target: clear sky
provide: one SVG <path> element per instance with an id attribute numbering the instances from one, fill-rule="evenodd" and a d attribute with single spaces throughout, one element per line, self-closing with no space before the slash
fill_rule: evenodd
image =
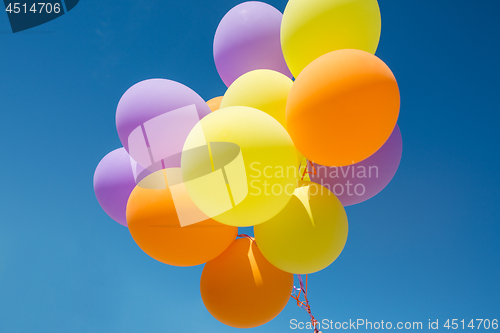
<path id="1" fill-rule="evenodd" d="M 11 34 L 6 14 L 0 14 L 0 101 L 2 124 L 0 135 L 2 181 L 0 195 L 0 332 L 237 332 L 213 319 L 204 307 L 198 290 L 202 267 L 174 268 L 152 260 L 136 246 L 126 228 L 111 220 L 100 208 L 93 193 L 92 180 L 95 166 L 106 153 L 121 146 L 115 129 L 115 109 L 121 95 L 134 83 L 149 78 L 170 78 L 191 87 L 206 100 L 224 94 L 225 88 L 216 71 L 212 55 L 212 41 L 218 23 L 226 12 L 241 1 L 165 0 L 83 0 L 71 12 L 49 23 L 21 33 Z M 483 318 L 500 319 L 500 186 L 499 129 L 500 26 L 498 1 L 379 0 L 382 16 L 382 37 L 377 55 L 389 65 L 399 82 L 402 101 L 399 123 L 403 138 L 403 157 L 397 176 L 383 192 L 367 202 L 347 208 L 350 230 L 345 250 L 332 266 L 309 277 L 311 306 L 316 317 L 340 321 L 363 319 L 394 322 L 438 320 Z M 273 322 L 248 332 L 290 332 L 289 319 L 308 320 L 307 314 L 291 302 Z M 283 11 L 286 0 L 266 1 Z"/>

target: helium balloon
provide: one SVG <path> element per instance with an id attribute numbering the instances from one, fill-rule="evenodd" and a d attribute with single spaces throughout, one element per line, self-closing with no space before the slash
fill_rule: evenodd
<path id="1" fill-rule="evenodd" d="M 219 96 L 219 97 L 212 98 L 211 100 L 207 101 L 207 104 L 211 110 L 213 112 L 219 109 L 220 107 L 221 102 L 223 98 L 223 96 Z"/>
<path id="2" fill-rule="evenodd" d="M 398 86 L 394 75 L 384 62 L 368 52 L 357 50 L 340 50 L 326 54 L 315 60 L 305 68 L 293 84 L 287 101 L 286 116 L 287 129 L 297 149 L 308 159 L 316 163 L 327 166 L 344 166 L 360 162 L 373 154 L 387 141 L 395 126 L 399 115 L 400 99 Z"/>
<path id="3" fill-rule="evenodd" d="M 310 274 L 321 270 L 333 263 L 343 250 L 347 239 L 348 229 L 348 223 L 345 211 L 338 198 L 326 188 L 314 183 L 309 183 L 309 185 L 297 188 L 292 198 L 284 209 L 272 219 L 259 225 L 254 228 L 256 242 L 265 258 L 272 264 L 283 271 L 296 274 Z"/>
<path id="4" fill-rule="evenodd" d="M 208 311 L 218 320 L 226 325 L 238 328 L 250 328 L 262 325 L 272 320 L 283 310 L 290 298 L 293 286 L 293 275 L 282 271 L 270 264 L 263 256 L 254 242 L 246 238 L 242 238 L 237 240 L 220 256 L 206 264 L 203 270 L 200 284 L 202 300 Z"/>
<path id="5" fill-rule="evenodd" d="M 197 207 L 208 216 L 222 223 L 235 226 L 252 226 L 268 220 L 278 213 L 288 202 L 293 193 L 285 189 L 295 188 L 298 174 L 295 149 L 288 133 L 275 119 L 265 113 L 253 108 L 241 106 L 220 109 L 204 118 L 193 129 L 186 140 L 181 162 L 182 173 L 188 193 Z"/>
<path id="6" fill-rule="evenodd" d="M 169 150 L 169 154 L 180 153 L 186 136 L 197 121 L 211 112 L 210 108 L 198 94 L 186 86 L 174 81 L 163 79 L 150 79 L 135 84 L 124 93 L 119 102 L 116 113 L 116 125 L 121 142 L 131 157 L 144 167 L 148 167 L 166 157 L 162 150 Z M 147 147 L 153 148 L 154 162 L 149 161 L 149 152 Z M 134 147 L 129 147 L 131 142 Z"/>
<path id="7" fill-rule="evenodd" d="M 284 75 L 278 72 L 270 70 L 256 70 L 247 73 L 238 78 L 227 90 L 222 100 L 221 107 L 238 106 L 246 106 L 255 108 L 270 115 L 286 128 L 285 114 L 288 95 L 293 83 L 291 79 Z M 299 164 L 303 157 L 297 150 L 297 160 Z"/>
<path id="8" fill-rule="evenodd" d="M 130 157 L 127 153 L 124 148 L 119 148 L 106 155 L 100 162 L 95 170 L 93 184 L 96 197 L 100 205 L 107 214 L 114 220 L 124 226 L 127 226 L 126 215 L 126 207 L 129 196 L 136 185 Z"/>
<path id="9" fill-rule="evenodd" d="M 330 52 L 342 49 L 359 49 L 375 54 L 379 42 L 381 30 L 381 22 L 380 11 L 377 0 L 290 0 L 285 8 L 281 28 L 281 42 L 286 63 L 295 77 L 311 62 L 321 56 Z"/>
<path id="10" fill-rule="evenodd" d="M 219 75 L 228 88 L 238 77 L 250 71 L 258 69 L 269 69 L 280 72 L 292 79 L 292 76 L 286 65 L 281 48 L 280 39 L 280 30 L 282 15 L 277 9 L 266 3 L 255 1 L 249 1 L 237 5 L 226 14 L 221 21 L 215 34 L 213 50 L 215 62 Z"/>
<path id="11" fill-rule="evenodd" d="M 340 200 L 343 206 L 353 205 L 367 200 L 378 194 L 387 186 L 394 176 L 399 166 L 402 154 L 402 142 L 401 133 L 397 124 L 391 135 L 384 145 L 374 154 L 361 162 L 350 166 L 338 167 L 327 167 L 315 164 L 315 173 L 310 174 L 311 180 L 327 188 L 335 194 Z"/>
<path id="12" fill-rule="evenodd" d="M 135 188 L 130 196 L 127 207 L 127 219 L 130 232 L 134 240 L 143 251 L 156 260 L 174 266 L 192 266 L 202 264 L 215 258 L 223 252 L 235 239 L 237 235 L 237 228 L 224 225 L 210 219 L 196 212 L 196 207 L 189 199 L 188 195 L 182 195 L 182 183 L 174 184 L 169 184 L 170 179 L 163 177 L 164 173 L 175 171 L 171 169 L 158 171 L 147 177 L 142 182 L 156 185 L 150 186 L 141 183 Z M 192 214 L 198 214 L 200 218 L 194 221 Z M 155 186 L 162 183 L 164 186 Z M 186 213 L 192 215 L 186 217 Z"/>
<path id="13" fill-rule="evenodd" d="M 293 81 L 288 77 L 278 72 L 270 70 L 261 69 L 249 72 L 236 79 L 226 92 L 222 100 L 221 108 L 232 106 L 248 106 L 262 111 L 270 115 L 279 122 L 282 126 L 286 127 L 285 119 L 286 103 Z"/>

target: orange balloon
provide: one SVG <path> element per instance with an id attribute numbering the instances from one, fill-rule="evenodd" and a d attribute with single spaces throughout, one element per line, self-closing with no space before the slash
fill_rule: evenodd
<path id="1" fill-rule="evenodd" d="M 202 264 L 213 259 L 225 251 L 230 244 L 236 239 L 238 228 L 221 224 L 211 219 L 205 220 L 201 222 L 181 227 L 172 197 L 170 189 L 150 189 L 136 186 L 129 198 L 127 206 L 127 222 L 133 239 L 143 251 L 156 260 L 174 266 L 192 266 Z"/>
<path id="2" fill-rule="evenodd" d="M 213 98 L 206 102 L 209 107 L 211 110 L 213 112 L 219 109 L 220 107 L 221 101 L 222 103 L 223 96 L 221 96 Z"/>
<path id="3" fill-rule="evenodd" d="M 250 328 L 262 325 L 272 320 L 283 310 L 290 298 L 293 286 L 293 274 L 287 273 L 276 268 L 265 259 L 254 242 L 247 238 L 237 239 L 223 254 L 205 265 L 201 278 L 201 294 L 203 302 L 210 313 L 218 320 L 226 325 L 238 328 Z"/>
<path id="4" fill-rule="evenodd" d="M 329 52 L 318 58 L 308 65 L 298 76 L 292 87 L 287 101 L 286 114 L 287 129 L 297 149 L 308 159 L 316 163 L 327 166 L 345 166 L 360 162 L 373 154 L 384 144 L 391 134 L 396 124 L 399 115 L 400 101 L 399 89 L 395 77 L 387 65 L 377 57 L 365 51 L 350 49 Z"/>

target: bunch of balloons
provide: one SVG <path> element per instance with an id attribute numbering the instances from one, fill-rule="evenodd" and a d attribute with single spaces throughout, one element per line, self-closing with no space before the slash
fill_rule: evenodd
<path id="1" fill-rule="evenodd" d="M 128 89 L 120 99 L 116 113 L 117 131 L 123 147 L 111 152 L 101 160 L 94 174 L 95 195 L 104 211 L 117 222 L 127 227 L 138 246 L 151 257 L 168 265 L 187 266 L 205 264 L 201 278 L 201 296 L 208 311 L 222 323 L 239 328 L 249 328 L 265 324 L 281 312 L 293 291 L 294 274 L 309 274 L 317 272 L 332 264 L 341 253 L 347 240 L 348 224 L 344 207 L 368 200 L 387 186 L 398 168 L 402 151 L 402 141 L 397 122 L 400 105 L 399 89 L 394 75 L 385 63 L 374 55 L 379 42 L 381 27 L 380 11 L 376 0 L 290 0 L 283 14 L 270 5 L 255 1 L 245 2 L 231 9 L 220 22 L 214 38 L 214 58 L 218 73 L 228 88 L 224 95 L 206 102 L 190 88 L 171 80 L 153 79 L 140 82 Z M 238 227 L 253 226 L 255 237 L 238 237 Z"/>

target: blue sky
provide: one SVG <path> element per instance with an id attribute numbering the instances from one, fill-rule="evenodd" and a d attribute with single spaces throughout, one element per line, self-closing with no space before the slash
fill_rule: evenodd
<path id="1" fill-rule="evenodd" d="M 118 100 L 128 87 L 141 80 L 160 77 L 178 81 L 197 91 L 205 100 L 224 94 L 225 88 L 216 71 L 212 56 L 212 41 L 218 23 L 225 13 L 241 1 L 84 0 L 68 14 L 37 28 L 12 35 L 6 14 L 0 14 L 0 102 L 3 127 L 0 133 L 3 180 L 0 193 L 0 332 L 237 332 L 213 319 L 203 306 L 198 288 L 202 267 L 172 268 L 147 257 L 134 243 L 127 229 L 108 218 L 98 205 L 92 186 L 93 172 L 101 157 L 121 145 L 115 130 L 115 111 Z M 373 321 L 423 321 L 434 320 L 483 318 L 500 319 L 500 189 L 499 127 L 500 25 L 497 15 L 500 5 L 497 1 L 379 0 L 382 13 L 382 37 L 377 55 L 389 65 L 399 82 L 402 101 L 399 123 L 403 137 L 403 156 L 400 168 L 390 185 L 375 198 L 347 209 L 350 226 L 348 242 L 340 258 L 332 266 L 310 277 L 310 301 L 316 318 L 343 321 L 361 318 Z M 289 321 L 293 318 L 307 322 L 307 314 L 292 303 L 271 323 L 248 332 L 290 332 Z M 282 11 L 287 3 L 283 0 L 266 1 Z"/>

